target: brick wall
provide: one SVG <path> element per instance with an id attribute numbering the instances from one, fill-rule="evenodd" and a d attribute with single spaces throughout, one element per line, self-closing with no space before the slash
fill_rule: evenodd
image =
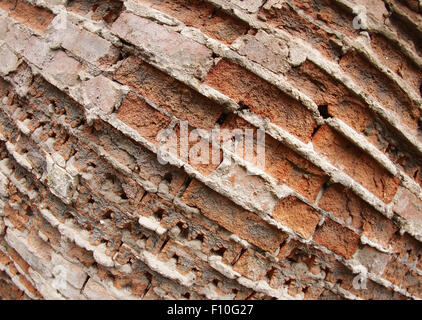
<path id="1" fill-rule="evenodd" d="M 11 299 L 422 299 L 422 2 L 418 0 L 309 0 L 125 0 L 0 0 L 0 298 Z M 261 166 L 241 149 L 229 149 L 225 143 L 236 139 L 236 129 L 265 132 L 265 165 Z M 181 142 L 185 128 L 189 134 L 199 132 L 183 151 L 173 149 L 162 162 L 160 145 L 170 139 L 162 129 L 175 132 L 175 140 Z M 209 133 L 214 129 L 225 129 L 226 134 L 216 145 Z M 217 161 L 207 162 L 205 156 L 212 148 Z M 195 153 L 201 161 L 194 161 L 184 153 Z"/>

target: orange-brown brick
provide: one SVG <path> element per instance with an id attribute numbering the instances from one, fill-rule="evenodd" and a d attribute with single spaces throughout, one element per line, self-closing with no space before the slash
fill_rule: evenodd
<path id="1" fill-rule="evenodd" d="M 304 196 L 314 200 L 321 188 L 328 179 L 328 177 L 324 172 L 304 158 L 300 156 L 292 150 L 268 135 L 265 135 L 265 171 L 277 179 L 280 183 L 284 183 L 291 187 Z M 234 138 L 235 131 L 231 131 L 239 128 L 240 130 L 251 129 L 256 130 L 258 129 L 236 115 L 230 114 L 220 128 L 230 130 L 230 136 L 223 135 L 223 142 Z M 255 165 L 257 165 L 257 147 L 255 142 L 253 158 L 245 158 L 245 154 L 240 152 L 240 150 L 236 150 L 236 154 Z"/>
<path id="2" fill-rule="evenodd" d="M 161 11 L 180 20 L 188 26 L 192 26 L 199 29 L 204 33 L 211 37 L 229 44 L 233 42 L 238 37 L 245 33 L 248 28 L 247 24 L 215 8 L 209 3 L 202 0 L 136 0 L 136 1 Z"/>
<path id="3" fill-rule="evenodd" d="M 348 36 L 353 37 L 357 36 L 359 34 L 359 30 L 355 29 L 353 26 L 353 22 L 354 16 L 349 12 L 341 8 L 335 1 L 331 0 L 319 0 L 309 1 L 293 0 L 292 2 L 299 8 L 303 10 L 307 14 L 311 16 L 315 19 L 326 24 L 330 27 Z"/>
<path id="4" fill-rule="evenodd" d="M 302 104 L 281 91 L 276 87 L 236 64 L 227 60 L 223 59 L 216 66 L 212 68 L 207 77 L 205 83 L 227 95 L 242 105 L 245 105 L 254 113 L 265 118 L 269 118 L 271 122 L 285 129 L 305 142 L 309 141 L 316 124 L 310 113 Z"/>
<path id="5" fill-rule="evenodd" d="M 155 144 L 158 142 L 156 138 L 160 130 L 166 129 L 170 123 L 170 119 L 166 116 L 147 104 L 144 100 L 132 93 L 129 93 L 123 102 L 116 115 L 116 117 L 138 131 L 143 136 Z"/>
<path id="6" fill-rule="evenodd" d="M 305 238 L 310 238 L 317 225 L 320 220 L 320 216 L 317 211 L 305 203 L 295 197 L 291 196 L 278 202 L 274 209 L 273 217 L 280 222 L 298 233 Z"/>
<path id="7" fill-rule="evenodd" d="M 323 117 L 335 117 L 339 118 L 359 132 L 363 132 L 369 125 L 374 116 L 358 97 L 351 92 L 340 82 L 336 81 L 318 67 L 313 63 L 307 60 L 299 67 L 291 69 L 287 76 L 292 85 L 297 87 L 314 101 L 321 108 L 325 107 L 328 114 L 323 114 Z"/>
<path id="8" fill-rule="evenodd" d="M 22 0 L 18 0 L 16 6 L 10 14 L 12 18 L 26 25 L 37 32 L 44 33 L 50 23 L 54 17 L 53 13 L 46 9 L 39 7 L 33 6 L 33 5 Z"/>
<path id="9" fill-rule="evenodd" d="M 268 2 L 268 5 L 264 5 L 264 6 L 260 13 L 267 19 L 267 23 L 275 27 L 282 29 L 296 37 L 303 39 L 311 44 L 315 48 L 319 50 L 322 54 L 331 59 L 336 60 L 341 56 L 341 51 L 339 46 L 335 44 L 336 37 L 327 33 L 327 32 L 318 26 L 313 24 L 303 17 L 298 14 L 289 6 L 287 2 Z"/>
<path id="10" fill-rule="evenodd" d="M 0 1 L 0 8 L 7 12 L 8 12 L 15 7 L 16 3 L 16 0 L 2 0 L 4 1 Z"/>
<path id="11" fill-rule="evenodd" d="M 322 155 L 327 157 L 334 165 L 343 169 L 343 171 L 386 203 L 390 202 L 395 194 L 399 185 L 399 180 L 392 175 L 372 158 L 325 124 L 317 132 L 312 140 L 315 150 Z"/>
<path id="12" fill-rule="evenodd" d="M 13 209 L 7 202 L 4 207 L 4 214 L 14 226 L 17 229 L 22 232 L 25 230 L 26 225 L 29 221 L 29 217 L 18 210 Z"/>
<path id="13" fill-rule="evenodd" d="M 331 219 L 327 218 L 322 226 L 314 233 L 313 240 L 319 244 L 324 246 L 336 253 L 348 259 L 353 255 L 356 250 L 358 246 L 360 237 L 354 232 L 344 227 Z"/>
<path id="14" fill-rule="evenodd" d="M 371 44 L 372 48 L 375 52 L 380 60 L 394 72 L 410 85 L 416 92 L 422 95 L 421 89 L 422 81 L 422 73 L 420 69 L 415 65 L 413 61 L 405 56 L 396 46 L 393 42 L 391 42 L 382 35 L 380 34 L 371 34 Z"/>
<path id="15" fill-rule="evenodd" d="M 13 260 L 15 264 L 17 264 L 24 273 L 28 274 L 30 265 L 13 249 L 14 248 L 9 247 L 8 246 L 7 251 L 9 255 Z"/>
<path id="16" fill-rule="evenodd" d="M 268 251 L 273 252 L 278 249 L 281 243 L 287 238 L 286 234 L 265 222 L 260 218 L 236 205 L 226 198 L 205 186 L 197 180 L 193 180 L 183 195 L 182 200 L 187 204 L 193 207 L 199 208 L 206 217 L 217 222 L 225 228 L 230 231 L 237 234 L 242 238 L 262 249 Z"/>
<path id="17" fill-rule="evenodd" d="M 351 51 L 341 58 L 340 65 L 344 72 L 351 76 L 354 80 L 365 92 L 373 97 L 375 97 L 382 106 L 399 118 L 403 124 L 416 131 L 418 127 L 418 121 L 421 115 L 421 112 L 415 104 L 395 83 L 390 80 L 382 73 L 375 68 L 356 51 Z"/>
<path id="18" fill-rule="evenodd" d="M 323 209 L 331 212 L 339 219 L 362 232 L 367 238 L 379 244 L 385 248 L 388 248 L 391 239 L 398 230 L 397 226 L 390 220 L 384 216 L 357 196 L 350 190 L 338 184 L 331 184 L 325 191 L 319 201 L 318 206 Z"/>
<path id="19" fill-rule="evenodd" d="M 237 262 L 233 265 L 233 269 L 237 272 L 246 277 L 252 280 L 257 281 L 261 280 L 265 275 L 267 271 L 270 267 L 265 259 L 260 255 L 252 250 L 246 250 L 240 257 Z"/>
<path id="20" fill-rule="evenodd" d="M 191 126 L 202 129 L 210 129 L 215 123 L 219 117 L 222 111 L 221 107 L 180 82 L 174 79 L 137 58 L 133 57 L 128 57 L 117 71 L 114 77 L 116 80 L 131 87 L 148 99 L 183 120 L 188 121 Z"/>

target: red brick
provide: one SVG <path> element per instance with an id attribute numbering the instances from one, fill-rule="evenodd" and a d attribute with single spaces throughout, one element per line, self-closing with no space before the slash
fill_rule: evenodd
<path id="1" fill-rule="evenodd" d="M 136 57 L 130 57 L 124 61 L 122 65 L 117 71 L 114 77 L 116 80 L 131 87 L 148 99 L 167 110 L 182 120 L 188 121 L 191 126 L 202 129 L 211 129 L 219 117 L 222 111 L 222 107 L 206 98 L 187 86 L 156 69 Z"/>
<path id="2" fill-rule="evenodd" d="M 313 47 L 319 50 L 325 56 L 333 60 L 337 60 L 341 55 L 341 48 L 332 40 L 339 40 L 333 35 L 331 35 L 318 26 L 310 22 L 298 14 L 285 2 L 282 3 L 278 2 L 268 2 L 259 13 L 266 18 L 267 23 L 275 27 L 283 30 L 291 34 L 308 42 Z"/>
<path id="3" fill-rule="evenodd" d="M 211 18 L 207 20 L 203 27 L 202 26 L 201 31 L 211 37 L 221 41 L 227 44 L 230 44 L 240 36 L 244 34 L 248 29 L 248 25 L 244 22 L 236 19 L 218 9 L 217 11 Z"/>
<path id="4" fill-rule="evenodd" d="M 321 0 L 305 1 L 293 0 L 292 3 L 309 15 L 330 27 L 346 35 L 351 37 L 355 37 L 359 35 L 359 30 L 357 30 L 353 27 L 353 23 L 354 15 L 340 7 L 335 1 L 331 0 Z"/>
<path id="5" fill-rule="evenodd" d="M 338 184 L 333 184 L 328 187 L 319 201 L 318 206 L 326 211 L 330 211 L 339 219 L 362 232 L 367 238 L 385 248 L 388 248 L 391 239 L 398 230 L 397 226 L 391 221 L 365 202 L 357 196 L 350 190 Z"/>
<path id="6" fill-rule="evenodd" d="M 422 82 L 422 74 L 420 70 L 414 63 L 412 60 L 405 56 L 395 44 L 387 39 L 381 34 L 371 34 L 371 45 L 378 58 L 381 62 L 387 66 L 400 77 L 406 82 L 414 89 L 416 93 L 421 94 L 420 89 Z"/>
<path id="7" fill-rule="evenodd" d="M 314 231 L 321 217 L 317 211 L 305 203 L 295 197 L 291 196 L 278 202 L 274 209 L 273 216 L 276 220 L 297 232 L 298 233 L 305 238 L 310 238 Z"/>
<path id="8" fill-rule="evenodd" d="M 382 73 L 372 66 L 371 64 L 355 51 L 351 51 L 344 56 L 343 56 L 340 62 L 340 67 L 369 95 L 377 99 L 379 103 L 389 111 L 394 113 L 395 116 L 405 125 L 415 131 L 418 129 L 418 121 L 421 116 L 421 112 L 418 107 L 402 90 Z"/>
<path id="9" fill-rule="evenodd" d="M 374 115 L 369 112 L 369 110 L 360 99 L 351 92 L 340 82 L 336 81 L 318 67 L 313 63 L 307 60 L 299 67 L 291 69 L 286 76 L 292 84 L 297 87 L 315 102 L 319 107 L 326 107 L 327 114 L 322 116 L 329 116 L 339 118 L 356 130 L 361 133 L 369 126 Z"/>
<path id="10" fill-rule="evenodd" d="M 210 72 L 207 77 L 205 83 L 227 95 L 232 98 L 237 102 L 248 107 L 253 112 L 260 116 L 269 118 L 271 122 L 285 129 L 305 142 L 309 141 L 316 124 L 309 111 L 299 102 L 287 95 L 281 92 L 278 88 L 274 86 L 243 68 L 227 60 L 221 60 Z"/>
<path id="11" fill-rule="evenodd" d="M 166 116 L 150 106 L 143 100 L 132 93 L 129 93 L 118 110 L 116 117 L 138 131 L 143 136 L 155 144 L 158 142 L 156 139 L 158 133 L 162 130 L 167 128 L 170 123 L 170 119 Z"/>
<path id="12" fill-rule="evenodd" d="M 257 253 L 249 249 L 244 252 L 238 260 L 233 266 L 234 270 L 244 276 L 254 281 L 258 281 L 262 279 L 265 275 L 267 271 L 270 267 L 267 261 Z"/>
<path id="13" fill-rule="evenodd" d="M 392 175 L 372 158 L 325 124 L 317 131 L 312 140 L 315 150 L 322 155 L 327 157 L 332 164 L 340 168 L 351 177 L 386 203 L 390 203 L 396 192 L 400 182 L 397 178 Z"/>
<path id="14" fill-rule="evenodd" d="M 393 259 L 386 267 L 386 268 L 382 276 L 394 284 L 400 286 L 402 286 L 404 277 L 409 269 L 409 268 L 400 262 L 396 259 Z"/>
<path id="15" fill-rule="evenodd" d="M 202 214 L 208 218 L 217 222 L 231 232 L 235 233 L 244 239 L 264 250 L 272 252 L 278 249 L 281 243 L 287 238 L 286 234 L 265 222 L 254 214 L 243 209 L 221 195 L 208 188 L 196 180 L 193 180 L 182 197 L 182 201 L 191 206 L 200 209 Z"/>
<path id="16" fill-rule="evenodd" d="M 204 33 L 211 37 L 226 43 L 228 44 L 232 43 L 235 39 L 246 32 L 248 28 L 247 24 L 215 8 L 210 4 L 202 0 L 136 0 L 136 1 L 161 11 L 181 21 L 187 25 L 200 29 Z"/>
<path id="17" fill-rule="evenodd" d="M 357 248 L 359 243 L 360 236 L 352 231 L 348 229 L 328 218 L 327 218 L 322 226 L 314 233 L 313 240 L 319 244 L 326 247 L 332 251 L 348 259 L 353 255 Z"/>
<path id="18" fill-rule="evenodd" d="M 326 181 L 328 181 L 328 176 L 321 170 L 307 160 L 300 156 L 292 150 L 268 135 L 265 135 L 265 171 L 276 179 L 281 183 L 286 184 L 298 192 L 312 200 L 316 197 L 319 191 Z M 227 117 L 220 129 L 225 129 L 232 130 L 239 129 L 243 130 L 248 129 L 258 130 L 256 128 L 238 116 L 232 114 Z M 255 142 L 253 158 L 245 158 L 245 154 L 239 150 L 236 150 L 236 154 L 252 164 L 257 165 L 257 147 Z M 229 136 L 223 135 L 223 142 L 234 138 L 234 130 Z"/>
<path id="19" fill-rule="evenodd" d="M 16 4 L 17 0 L 4 0 L 0 2 L 0 8 L 7 12 L 8 12 L 16 6 Z"/>
<path id="20" fill-rule="evenodd" d="M 12 259 L 15 264 L 17 264 L 24 273 L 27 274 L 29 273 L 29 265 L 13 248 L 9 247 L 8 246 L 7 251 L 9 255 Z"/>
<path id="21" fill-rule="evenodd" d="M 53 13 L 46 9 L 39 7 L 34 6 L 22 0 L 18 0 L 16 6 L 10 14 L 12 18 L 34 30 L 40 33 L 44 33 L 50 23 L 54 18 Z"/>
<path id="22" fill-rule="evenodd" d="M 4 216 L 13 224 L 15 228 L 22 232 L 24 231 L 29 220 L 29 217 L 18 210 L 13 209 L 7 202 L 4 207 Z"/>
<path id="23" fill-rule="evenodd" d="M 408 292 L 419 298 L 422 298 L 422 278 L 419 274 L 415 273 L 417 272 L 409 271 L 404 278 L 404 281 L 402 282 L 402 286 L 406 288 Z"/>
<path id="24" fill-rule="evenodd" d="M 172 16 L 181 21 L 187 25 L 199 28 L 204 25 L 211 15 L 214 9 L 212 5 L 202 0 L 134 0 L 137 2 L 141 3 L 145 5 L 161 11 Z"/>

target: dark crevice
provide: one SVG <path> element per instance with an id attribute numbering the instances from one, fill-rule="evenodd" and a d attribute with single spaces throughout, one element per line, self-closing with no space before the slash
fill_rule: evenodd
<path id="1" fill-rule="evenodd" d="M 318 109 L 320 114 L 324 119 L 328 119 L 332 117 L 333 116 L 329 113 L 328 109 L 328 105 L 321 105 L 317 107 L 319 108 Z"/>
<path id="2" fill-rule="evenodd" d="M 217 119 L 216 123 L 220 125 L 222 125 L 225 121 L 229 115 L 228 113 L 222 113 L 218 119 Z"/>
<path id="3" fill-rule="evenodd" d="M 166 237 L 164 241 L 159 250 L 160 253 L 164 248 L 170 239 L 166 234 Z"/>
<path id="4" fill-rule="evenodd" d="M 238 111 L 249 110 L 250 110 L 250 107 L 247 105 L 242 102 L 244 101 L 241 101 L 238 103 L 239 107 Z"/>
<path id="5" fill-rule="evenodd" d="M 318 126 L 316 127 L 315 127 L 311 135 L 311 138 L 313 138 L 320 128 L 322 126 Z"/>
<path id="6" fill-rule="evenodd" d="M 231 264 L 232 266 L 236 264 L 236 263 L 240 258 L 247 250 L 248 249 L 242 248 L 240 252 L 236 258 L 235 258 Z"/>

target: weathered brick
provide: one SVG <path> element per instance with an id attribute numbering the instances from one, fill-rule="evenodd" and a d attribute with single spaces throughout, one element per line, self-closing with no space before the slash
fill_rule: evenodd
<path id="1" fill-rule="evenodd" d="M 173 16 L 187 25 L 199 28 L 204 25 L 211 15 L 214 9 L 212 5 L 202 0 L 135 0 L 135 1 L 151 7 Z"/>
<path id="2" fill-rule="evenodd" d="M 68 10 L 84 16 L 90 16 L 90 18 L 96 21 L 104 20 L 105 22 L 110 23 L 115 21 L 119 15 L 123 7 L 123 2 L 119 0 L 74 0 L 72 1 L 68 1 Z"/>
<path id="3" fill-rule="evenodd" d="M 261 168 L 278 180 L 281 183 L 286 184 L 303 195 L 313 200 L 317 195 L 319 191 L 326 181 L 328 181 L 328 176 L 321 170 L 307 160 L 300 156 L 292 150 L 268 135 L 265 135 L 265 168 Z M 238 116 L 231 114 L 226 119 L 221 126 L 222 138 L 223 142 L 229 141 L 233 139 L 236 133 L 236 129 L 244 130 L 251 129 L 256 132 L 256 128 Z M 258 155 L 258 149 L 256 143 L 256 134 L 254 137 L 253 154 L 246 153 L 244 148 L 239 148 L 234 150 L 237 155 L 243 158 L 247 161 L 257 166 L 260 166 Z M 227 132 L 222 130 L 231 130 Z"/>
<path id="4" fill-rule="evenodd" d="M 409 84 L 414 89 L 416 93 L 422 95 L 420 88 L 422 84 L 422 74 L 420 68 L 417 67 L 412 60 L 405 56 L 395 44 L 387 39 L 381 34 L 371 34 L 371 46 L 380 61 L 387 66 L 400 77 Z"/>
<path id="5" fill-rule="evenodd" d="M 288 72 L 287 77 L 292 85 L 300 87 L 302 92 L 309 96 L 320 108 L 320 112 L 324 118 L 331 117 L 339 118 L 349 125 L 357 131 L 362 132 L 369 127 L 374 116 L 359 98 L 350 91 L 340 82 L 334 80 L 313 63 L 308 60 L 298 67 L 292 69 Z"/>
<path id="6" fill-rule="evenodd" d="M 202 138 L 197 132 L 183 126 L 179 123 L 173 130 L 169 137 L 161 145 L 163 149 L 178 157 L 183 161 L 188 163 L 203 174 L 207 176 L 210 174 L 219 166 L 223 159 L 223 153 L 218 147 L 213 147 L 212 143 L 207 140 Z"/>
<path id="7" fill-rule="evenodd" d="M 115 107 L 118 103 L 121 97 L 121 92 L 114 82 L 101 75 L 82 83 L 82 90 L 87 107 L 88 106 L 97 108 L 107 114 L 112 113 Z"/>
<path id="8" fill-rule="evenodd" d="M 314 136 L 312 142 L 316 151 L 322 155 L 327 157 L 334 165 L 343 169 L 343 171 L 386 203 L 390 202 L 395 194 L 399 185 L 399 180 L 382 167 L 372 158 L 332 129 L 326 125 L 323 125 Z"/>
<path id="9" fill-rule="evenodd" d="M 416 132 L 418 128 L 418 121 L 421 116 L 421 112 L 417 106 L 395 83 L 388 79 L 385 75 L 375 68 L 356 51 L 351 51 L 343 56 L 340 62 L 340 67 L 368 94 L 377 99 L 388 111 L 393 112 L 396 117 L 401 120 L 401 122 L 412 130 Z"/>
<path id="10" fill-rule="evenodd" d="M 112 32 L 122 38 L 146 50 L 153 52 L 155 57 L 166 63 L 171 62 L 173 68 L 186 71 L 200 78 L 204 76 L 211 61 L 212 52 L 204 46 L 185 37 L 180 34 L 150 20 L 129 13 L 123 12 L 113 24 L 112 28 Z"/>
<path id="11" fill-rule="evenodd" d="M 299 102 L 287 95 L 283 93 L 276 87 L 270 84 L 252 73 L 230 61 L 223 59 L 211 70 L 206 79 L 205 83 L 227 95 L 242 105 L 247 107 L 253 112 L 260 116 L 271 119 L 270 121 L 295 135 L 303 141 L 308 142 L 316 125 L 315 121 L 308 110 Z"/>
<path id="12" fill-rule="evenodd" d="M 398 259 L 394 259 L 388 263 L 382 276 L 386 279 L 399 286 L 403 285 L 402 284 L 402 280 L 405 276 L 409 268 L 397 260 Z"/>
<path id="13" fill-rule="evenodd" d="M 29 40 L 27 45 L 24 49 L 23 54 L 28 61 L 34 64 L 39 68 L 43 68 L 45 64 L 48 60 L 52 54 L 52 51 L 46 41 L 34 36 L 32 36 Z"/>
<path id="14" fill-rule="evenodd" d="M 338 60 L 341 55 L 341 48 L 336 42 L 337 38 L 333 35 L 331 35 L 318 26 L 310 22 L 298 14 L 291 8 L 287 2 L 276 0 L 266 2 L 260 12 L 260 14 L 266 18 L 267 23 L 277 28 L 282 29 L 296 37 L 303 39 L 308 42 L 313 47 L 317 49 L 325 56 L 333 60 Z"/>
<path id="15" fill-rule="evenodd" d="M 22 232 L 24 231 L 29 220 L 29 217 L 23 213 L 18 210 L 13 209 L 8 203 L 6 203 L 3 210 L 4 210 L 4 216 L 13 224 L 15 228 Z"/>
<path id="16" fill-rule="evenodd" d="M 52 60 L 46 65 L 45 72 L 52 76 L 52 77 L 62 85 L 67 86 L 72 86 L 76 84 L 78 80 L 78 74 L 82 69 L 81 64 L 76 60 L 70 57 L 63 51 L 58 51 L 54 56 Z"/>
<path id="17" fill-rule="evenodd" d="M 324 23 L 331 28 L 351 37 L 355 37 L 359 35 L 359 31 L 353 27 L 353 22 L 354 16 L 351 12 L 346 10 L 334 1 L 330 0 L 301 1 L 297 0 L 293 0 L 292 3 L 302 10 L 307 14 L 311 16 L 315 19 L 320 21 Z"/>
<path id="18" fill-rule="evenodd" d="M 310 238 L 314 231 L 321 218 L 318 212 L 314 209 L 300 200 L 295 197 L 291 196 L 278 202 L 274 209 L 273 215 L 275 219 L 298 233 L 305 238 Z"/>
<path id="19" fill-rule="evenodd" d="M 271 269 L 270 268 L 265 260 L 259 254 L 254 252 L 251 250 L 246 250 L 241 256 L 238 260 L 233 266 L 234 270 L 244 276 L 252 280 L 257 281 L 261 280 L 265 276 L 267 269 Z"/>
<path id="20" fill-rule="evenodd" d="M 417 225 L 422 225 L 422 201 L 413 194 L 407 189 L 401 188 L 398 194 L 398 200 L 393 208 L 393 210 L 401 216 L 410 221 L 415 223 Z"/>
<path id="21" fill-rule="evenodd" d="M 47 9 L 35 6 L 27 2 L 22 0 L 18 0 L 14 9 L 10 12 L 10 16 L 19 22 L 40 33 L 44 33 L 50 23 L 54 19 L 54 14 Z"/>
<path id="22" fill-rule="evenodd" d="M 228 199 L 209 189 L 196 180 L 193 180 L 183 195 L 182 201 L 191 206 L 199 208 L 204 215 L 212 220 L 216 221 L 229 231 L 234 232 L 241 237 L 264 250 L 274 252 L 287 237 L 283 232 L 269 225 L 253 214 L 245 210 L 233 203 Z"/>
<path id="23" fill-rule="evenodd" d="M 131 87 L 145 97 L 159 106 L 164 108 L 182 120 L 188 121 L 191 126 L 201 129 L 210 130 L 222 113 L 222 107 L 206 98 L 187 86 L 156 69 L 136 57 L 128 57 L 117 71 L 114 77 L 116 80 Z"/>
<path id="24" fill-rule="evenodd" d="M 336 217 L 354 228 L 360 230 L 369 239 L 385 248 L 388 248 L 391 239 L 398 230 L 394 223 L 369 205 L 357 196 L 350 190 L 338 184 L 334 184 L 329 186 L 322 196 L 318 204 L 323 209 L 332 212 Z"/>
<path id="25" fill-rule="evenodd" d="M 143 100 L 134 94 L 133 93 L 129 93 L 124 100 L 117 113 L 116 117 L 138 131 L 143 136 L 155 144 L 158 142 L 156 139 L 158 133 L 170 124 L 170 119 L 166 116 L 150 106 Z"/>
<path id="26" fill-rule="evenodd" d="M 244 22 L 236 19 L 220 10 L 216 10 L 218 11 L 214 14 L 213 14 L 211 18 L 206 21 L 204 25 L 200 30 L 211 37 L 221 41 L 227 44 L 230 44 L 240 36 L 244 34 L 248 29 L 248 25 Z"/>
<path id="27" fill-rule="evenodd" d="M 268 34 L 264 30 L 259 30 L 255 35 L 249 34 L 246 35 L 241 38 L 241 44 L 238 50 L 239 54 L 243 55 L 251 60 L 256 62 L 276 73 L 283 73 L 289 70 L 290 66 L 287 60 L 289 56 L 289 48 L 286 41 L 280 39 Z"/>
<path id="28" fill-rule="evenodd" d="M 62 43 L 62 47 L 68 50 L 77 56 L 103 69 L 105 69 L 117 61 L 120 52 L 108 41 L 95 34 L 69 24 L 63 36 Z"/>
<path id="29" fill-rule="evenodd" d="M 351 257 L 357 249 L 360 239 L 359 235 L 328 218 L 327 218 L 322 226 L 323 227 L 318 228 L 313 237 L 313 240 L 319 244 L 324 246 L 347 259 Z"/>
<path id="30" fill-rule="evenodd" d="M 386 266 L 390 259 L 389 255 L 379 251 L 376 249 L 369 246 L 365 246 L 358 249 L 354 257 L 358 261 L 367 268 L 368 271 L 374 274 L 380 275 L 383 273 Z"/>
<path id="31" fill-rule="evenodd" d="M 0 57 L 2 62 L 0 66 L 0 72 L 1 74 L 6 75 L 10 73 L 11 72 L 16 70 L 19 64 L 19 61 L 17 56 L 4 44 L 0 46 Z"/>
<path id="32" fill-rule="evenodd" d="M 215 8 L 210 4 L 201 0 L 145 0 L 136 0 L 136 1 L 168 14 L 180 20 L 187 25 L 200 29 L 204 33 L 211 37 L 229 44 L 241 35 L 245 33 L 248 27 L 247 24 Z"/>
<path id="33" fill-rule="evenodd" d="M 0 2 L 0 8 L 7 12 L 8 12 L 13 9 L 16 5 L 17 0 L 5 0 Z"/>

